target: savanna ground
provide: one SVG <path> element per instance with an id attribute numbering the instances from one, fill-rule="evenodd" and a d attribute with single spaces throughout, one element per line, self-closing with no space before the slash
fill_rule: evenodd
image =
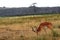
<path id="1" fill-rule="evenodd" d="M 48 15 L 37 15 L 25 16 L 21 16 L 7 17 L 0 17 L 0 40 L 60 40 L 60 14 L 50 14 Z M 38 37 L 36 33 L 32 31 L 32 27 L 36 27 L 34 26 L 38 27 L 41 22 L 45 22 L 43 21 L 47 21 L 52 23 L 53 24 L 53 28 L 54 32 L 53 33 L 50 29 L 46 28 L 47 34 L 45 33 L 43 29 L 42 29 L 41 33 L 40 31 Z"/>

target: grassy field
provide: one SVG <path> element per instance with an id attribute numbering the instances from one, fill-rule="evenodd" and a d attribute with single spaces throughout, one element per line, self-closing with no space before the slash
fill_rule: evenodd
<path id="1" fill-rule="evenodd" d="M 49 15 L 36 15 L 24 16 L 20 16 L 6 17 L 0 17 L 0 40 L 60 40 L 60 14 L 49 14 L 51 15 L 47 14 Z M 35 35 L 37 34 L 32 31 L 32 27 L 36 26 L 37 28 L 41 22 L 45 22 L 43 21 L 47 21 L 52 23 L 53 24 L 53 28 L 55 32 L 52 32 L 52 31 L 48 29 L 46 30 L 47 32 L 47 34 L 45 33 L 43 29 L 41 30 L 43 31 L 39 32 L 39 36 Z"/>

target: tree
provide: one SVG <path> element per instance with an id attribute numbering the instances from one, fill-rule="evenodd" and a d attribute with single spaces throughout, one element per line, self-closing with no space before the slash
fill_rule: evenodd
<path id="1" fill-rule="evenodd" d="M 32 3 L 32 7 L 33 5 L 35 7 L 37 3 Z"/>
<path id="2" fill-rule="evenodd" d="M 35 14 L 36 12 L 36 4 L 38 3 L 34 3 L 32 4 L 34 12 Z"/>
<path id="3" fill-rule="evenodd" d="M 33 3 L 29 6 L 32 8 L 33 8 L 33 12 L 36 13 L 36 4 L 38 3 Z"/>

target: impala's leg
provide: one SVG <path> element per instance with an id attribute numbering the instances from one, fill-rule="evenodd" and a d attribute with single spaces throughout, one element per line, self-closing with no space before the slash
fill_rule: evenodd
<path id="1" fill-rule="evenodd" d="M 47 36 L 47 32 L 45 27 L 47 26 L 43 27 L 43 29 Z"/>
<path id="2" fill-rule="evenodd" d="M 49 25 L 48 27 L 51 31 L 52 35 L 53 36 L 55 32 L 53 29 L 53 27 Z M 53 38 L 52 37 L 52 39 L 53 39 Z"/>
<path id="3" fill-rule="evenodd" d="M 48 28 L 53 32 L 54 31 L 52 25 L 48 25 Z"/>

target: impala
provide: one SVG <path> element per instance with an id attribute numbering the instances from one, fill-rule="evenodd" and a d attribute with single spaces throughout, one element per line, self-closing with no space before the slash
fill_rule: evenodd
<path id="1" fill-rule="evenodd" d="M 45 27 L 50 28 L 48 29 L 52 30 L 52 23 L 48 22 L 44 22 L 40 24 L 38 28 L 36 27 L 34 28 L 36 28 L 35 30 L 32 26 L 32 31 L 37 33 L 38 36 L 38 32 L 40 32 L 42 28 L 43 28 L 45 32 L 46 32 L 46 31 Z"/>

